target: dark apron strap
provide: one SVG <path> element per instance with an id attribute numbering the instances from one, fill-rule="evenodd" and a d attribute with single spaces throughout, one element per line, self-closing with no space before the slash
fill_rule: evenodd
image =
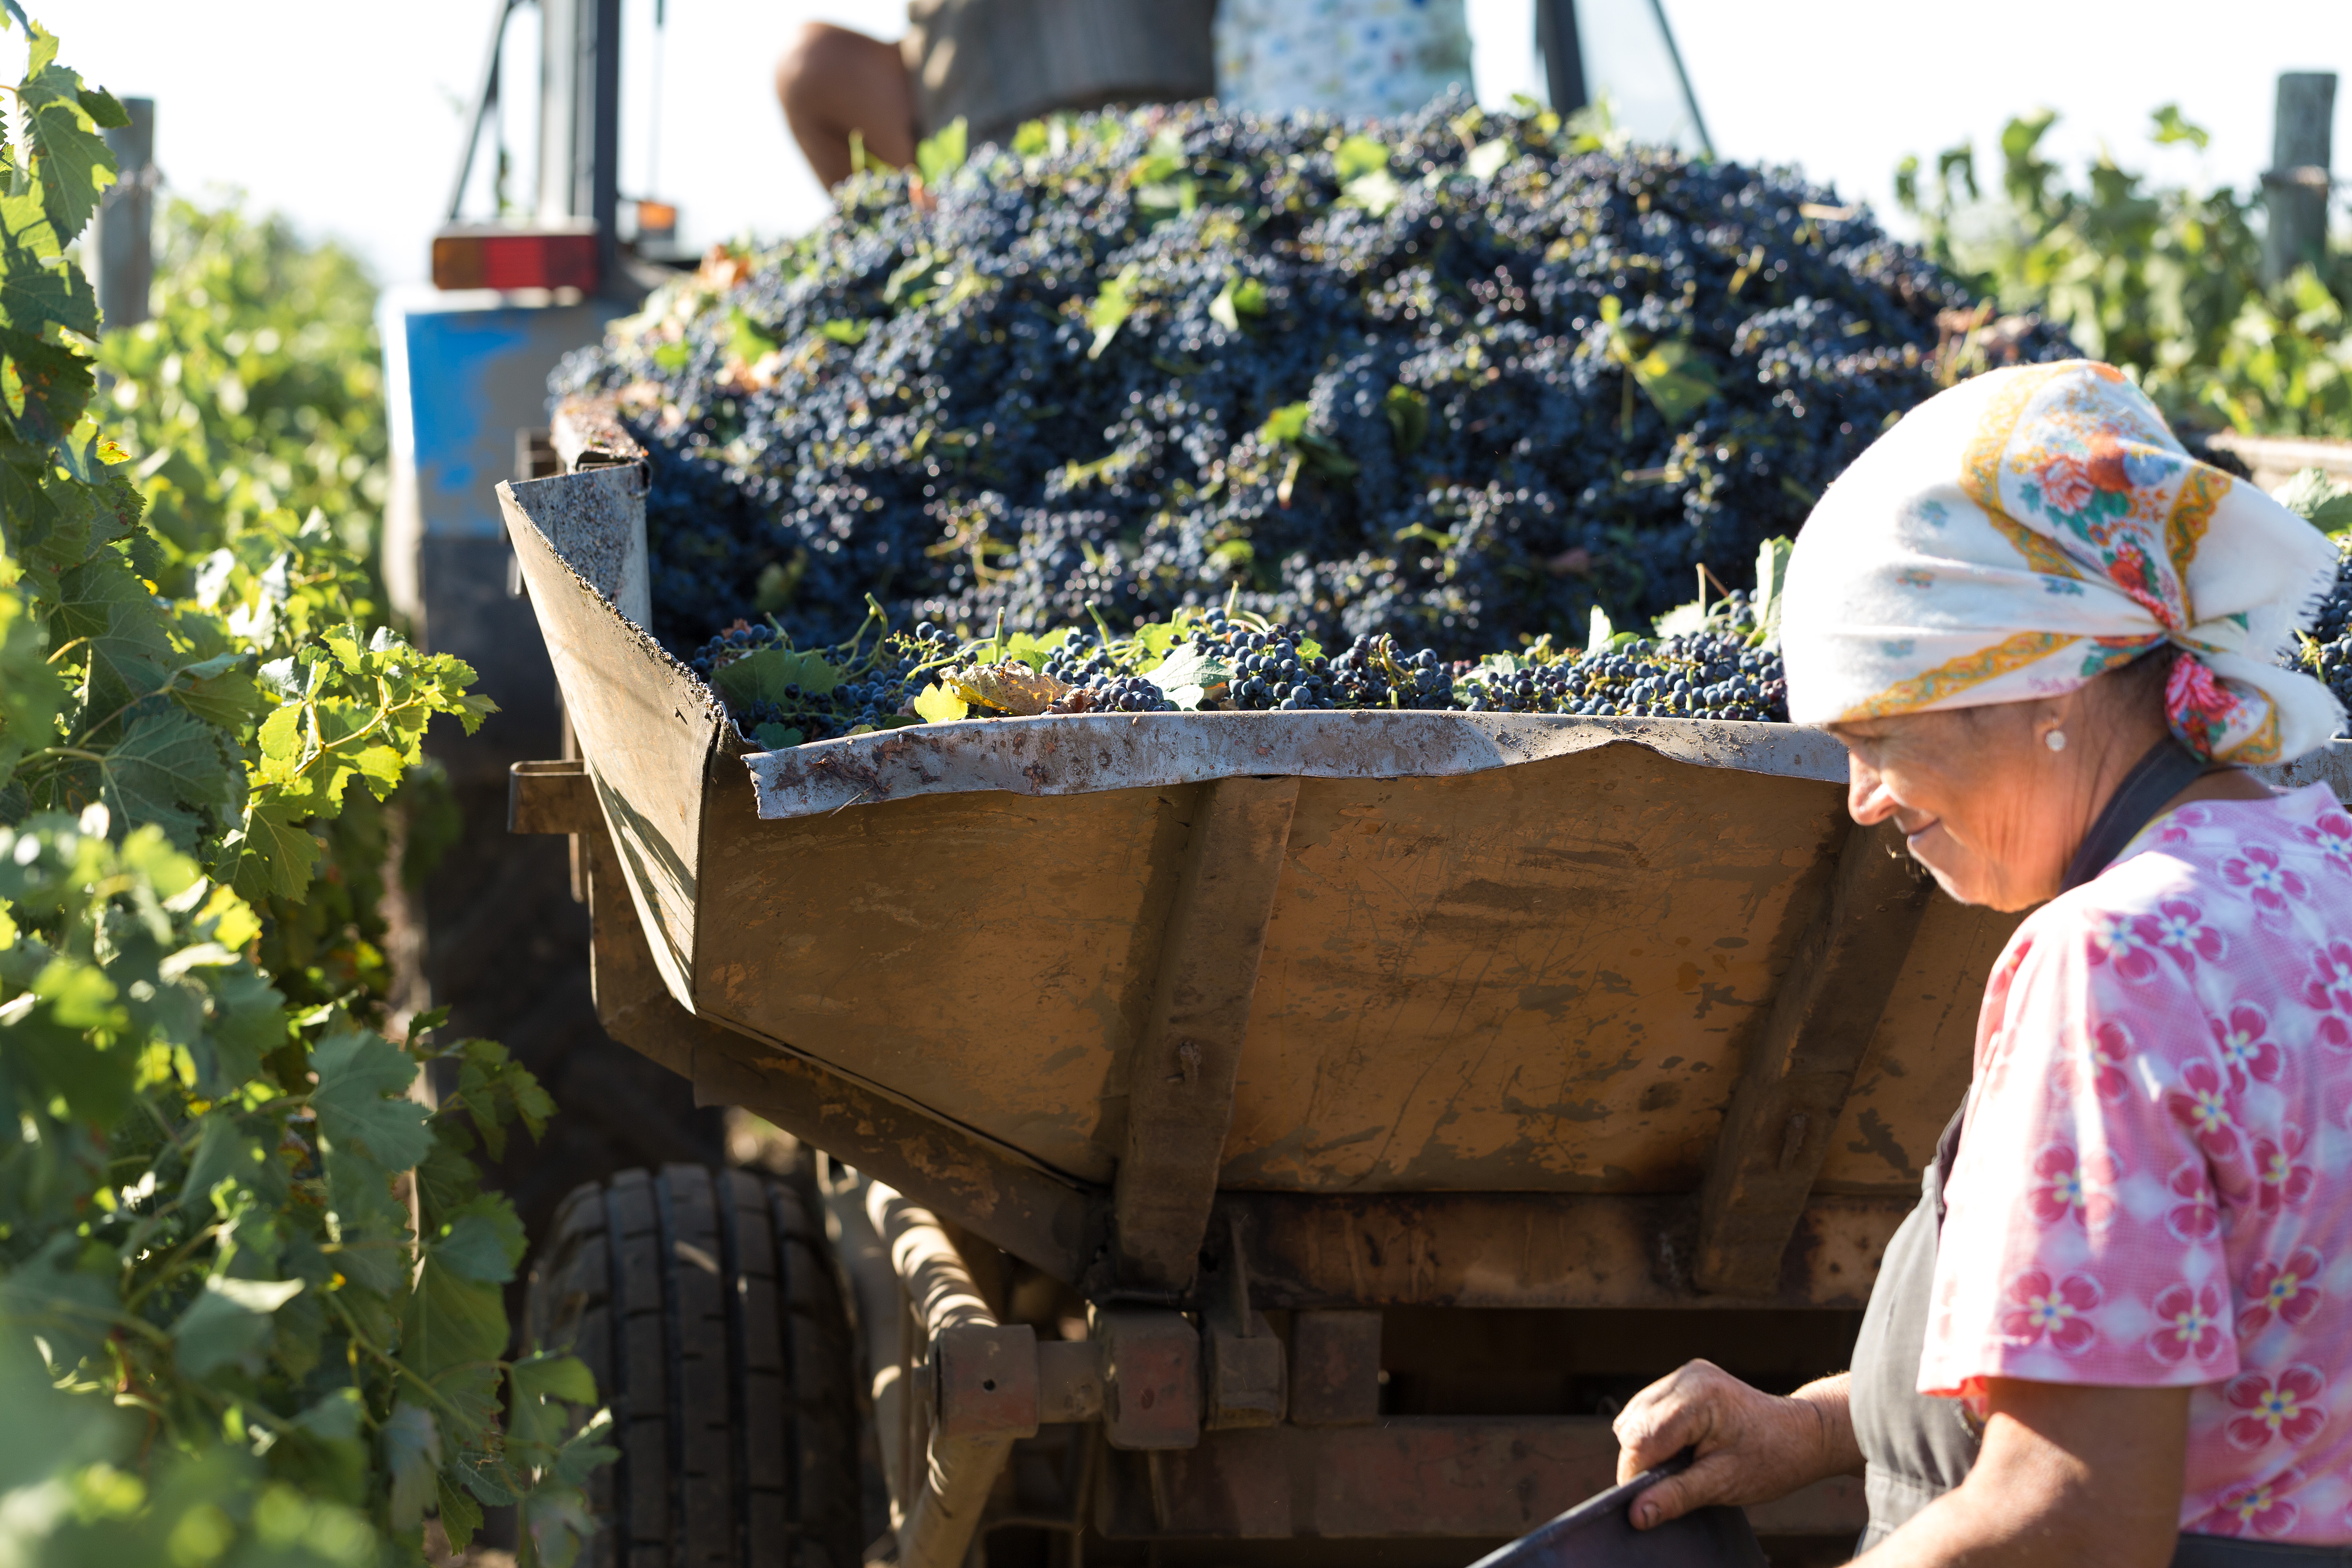
<path id="1" fill-rule="evenodd" d="M 2061 892 L 2071 891 L 2099 876 L 2169 800 L 2194 783 L 2210 766 L 2168 733 L 2145 754 L 2117 788 L 2084 838 L 2066 870 Z"/>

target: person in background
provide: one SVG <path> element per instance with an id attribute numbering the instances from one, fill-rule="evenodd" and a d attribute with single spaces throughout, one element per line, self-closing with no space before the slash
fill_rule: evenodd
<path id="1" fill-rule="evenodd" d="M 1217 96 L 1224 108 L 1276 117 L 1300 109 L 1323 110 L 1347 118 L 1395 115 L 1415 110 L 1451 88 L 1471 88 L 1471 49 L 1465 0 L 1220 0 L 1214 23 Z"/>
<path id="2" fill-rule="evenodd" d="M 1217 0 L 908 0 L 909 31 L 895 45 L 828 24 L 809 23 L 777 68 L 777 89 L 789 127 L 814 172 L 830 187 L 853 173 L 853 133 L 869 158 L 898 166 L 912 164 L 918 141 L 962 118 L 971 143 L 1006 142 L 1023 121 L 1052 113 L 1210 97 L 1216 88 L 1211 18 Z"/>

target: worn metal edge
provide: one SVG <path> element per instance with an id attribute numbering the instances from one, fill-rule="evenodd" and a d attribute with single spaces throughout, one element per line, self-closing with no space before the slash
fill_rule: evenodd
<path id="1" fill-rule="evenodd" d="M 1455 777 L 1627 742 L 1691 764 L 1839 784 L 1847 777 L 1843 748 L 1826 732 L 1790 725 L 1756 722 L 1365 710 L 1307 712 L 1096 714 L 978 720 L 909 727 L 746 755 L 762 819 L 780 820 L 831 812 L 848 805 L 928 795 L 995 790 L 1040 796 L 1191 784 L 1239 775 L 1291 775 L 1314 778 Z"/>

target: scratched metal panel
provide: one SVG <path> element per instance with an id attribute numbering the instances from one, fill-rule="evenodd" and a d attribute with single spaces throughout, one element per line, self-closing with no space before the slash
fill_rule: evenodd
<path id="1" fill-rule="evenodd" d="M 1253 1012 L 1222 1186 L 1255 1189 L 1653 1192 L 1688 1190 L 1701 1174 L 1746 1042 L 1818 900 L 1843 833 L 1843 790 L 1829 783 L 1697 768 L 1628 746 L 1584 752 L 1462 779 L 1307 784 L 1302 789 Z"/>

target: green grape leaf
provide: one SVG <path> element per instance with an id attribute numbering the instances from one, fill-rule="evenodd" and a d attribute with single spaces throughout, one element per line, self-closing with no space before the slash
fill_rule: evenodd
<path id="1" fill-rule="evenodd" d="M 1088 359 L 1099 359 L 1136 306 L 1135 291 L 1143 276 L 1140 265 L 1129 263 L 1114 278 L 1102 284 L 1095 300 L 1086 310 L 1086 320 L 1096 334 L 1088 351 Z"/>
<path id="2" fill-rule="evenodd" d="M 510 1446 L 552 1451 L 562 1444 L 573 1419 L 564 1405 L 593 1407 L 597 1398 L 596 1384 L 586 1364 L 570 1354 L 541 1353 L 520 1359 L 509 1368 L 509 1410 L 507 1433 Z"/>
<path id="3" fill-rule="evenodd" d="M 404 1399 L 397 1403 L 379 1435 L 381 1451 L 391 1487 L 389 1511 L 394 1529 L 409 1531 L 419 1527 L 425 1505 L 438 1497 L 438 1472 L 441 1462 L 441 1436 L 433 1413 Z"/>
<path id="4" fill-rule="evenodd" d="M 49 626 L 53 652 L 76 640 L 89 655 L 86 702 L 97 716 L 114 715 L 143 697 L 164 689 L 175 662 L 164 622 L 147 589 L 116 552 L 103 549 L 91 559 L 60 574 L 58 604 Z"/>
<path id="5" fill-rule="evenodd" d="M 968 132 L 966 121 L 960 116 L 940 131 L 919 143 L 916 154 L 917 167 L 926 185 L 937 185 L 965 163 L 968 150 Z"/>
<path id="6" fill-rule="evenodd" d="M 484 1194 L 473 1198 L 442 1222 L 437 1234 L 427 1241 L 428 1259 L 465 1279 L 483 1283 L 502 1284 L 511 1279 L 527 1247 L 521 1223 L 511 1204 L 503 1194 Z"/>
<path id="7" fill-rule="evenodd" d="M 83 87 L 78 89 L 78 100 L 82 109 L 101 130 L 128 128 L 131 119 L 123 104 L 106 89 Z"/>
<path id="8" fill-rule="evenodd" d="M 2272 493 L 2276 500 L 2325 532 L 2335 534 L 2352 527 L 2352 484 L 2315 466 L 2299 470 Z"/>
<path id="9" fill-rule="evenodd" d="M 285 899 L 299 898 L 310 885 L 315 866 L 321 853 L 318 841 L 301 823 L 309 814 L 287 803 L 257 795 L 247 807 L 242 824 L 226 840 L 233 888 L 245 898 L 257 902 L 273 896 Z"/>
<path id="10" fill-rule="evenodd" d="M 127 826 L 152 822 L 161 826 L 181 848 L 194 850 L 204 808 L 226 809 L 236 795 L 236 782 L 222 752 L 219 731 L 187 712 L 175 710 L 134 720 L 124 737 L 103 757 L 104 799 L 118 823 Z"/>
<path id="11" fill-rule="evenodd" d="M 1426 439 L 1429 425 L 1428 401 L 1425 395 L 1416 389 L 1399 384 L 1391 385 L 1383 398 L 1383 411 L 1391 427 L 1395 448 L 1399 456 L 1411 456 Z"/>
<path id="12" fill-rule="evenodd" d="M 61 254 L 62 248 L 37 195 L 0 195 L 0 325 L 37 339 L 54 326 L 90 337 L 97 335 L 99 325 L 95 289 L 79 267 L 45 265 Z"/>
<path id="13" fill-rule="evenodd" d="M 1464 161 L 1464 172 L 1475 180 L 1490 181 L 1498 171 L 1509 162 L 1514 148 L 1507 140 L 1497 138 L 1476 145 Z"/>
<path id="14" fill-rule="evenodd" d="M 401 1361 L 428 1380 L 468 1363 L 494 1361 L 506 1345 L 509 1330 L 499 1285 L 467 1279 L 428 1256 L 416 1289 L 408 1299 L 403 1321 Z"/>
<path id="15" fill-rule="evenodd" d="M 465 1554 L 484 1518 L 482 1506 L 462 1487 L 452 1482 L 446 1472 L 436 1478 L 439 1517 L 452 1553 Z"/>
<path id="16" fill-rule="evenodd" d="M 1633 377 L 1669 425 L 1679 426 L 1717 393 L 1717 374 L 1712 364 L 1687 343 L 1671 342 L 1659 344 L 1628 365 Z"/>
<path id="17" fill-rule="evenodd" d="M 355 1143 L 388 1169 L 407 1169 L 423 1159 L 433 1143 L 425 1107 L 404 1097 L 417 1075 L 417 1064 L 406 1054 L 373 1032 L 346 1027 L 324 1038 L 311 1052 L 310 1064 L 319 1079 L 309 1099 L 321 1134 L 333 1144 Z"/>
<path id="18" fill-rule="evenodd" d="M 793 685 L 809 696 L 823 697 L 836 689 L 844 679 L 844 671 L 818 652 L 768 648 L 737 658 L 715 670 L 710 679 L 732 704 L 742 708 L 762 700 L 787 707 L 793 700 L 786 689 Z"/>
<path id="19" fill-rule="evenodd" d="M 268 1281 L 215 1277 L 206 1279 L 203 1289 L 181 1315 L 171 1331 L 178 1366 L 186 1374 L 200 1378 L 235 1362 L 257 1372 L 260 1353 L 272 1333 L 272 1314 L 305 1288 L 302 1280 Z"/>
<path id="20" fill-rule="evenodd" d="M 1339 181 L 1343 184 L 1371 173 L 1387 171 L 1391 162 L 1391 151 L 1375 138 L 1357 132 L 1344 139 L 1334 152 L 1334 171 Z"/>
<path id="21" fill-rule="evenodd" d="M 513 1058 L 504 1047 L 489 1040 L 471 1039 L 462 1043 L 458 1093 L 477 1133 L 493 1160 L 503 1159 L 507 1121 L 519 1119 L 533 1140 L 539 1139 L 556 1109 L 552 1100 L 530 1070 Z"/>

